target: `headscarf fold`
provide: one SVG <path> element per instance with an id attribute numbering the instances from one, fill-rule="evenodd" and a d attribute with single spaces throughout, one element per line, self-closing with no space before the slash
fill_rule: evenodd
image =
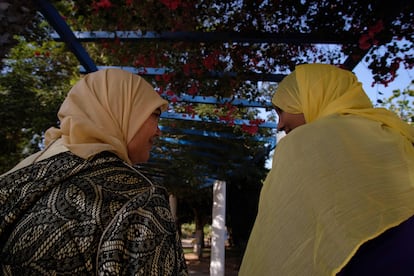
<path id="1" fill-rule="evenodd" d="M 60 108 L 58 115 L 60 122 L 60 128 L 49 128 L 45 134 L 45 142 L 46 146 L 58 139 L 62 139 L 62 144 L 77 156 L 87 159 L 102 151 L 109 151 L 113 152 L 126 162 L 131 164 L 127 150 L 127 145 L 152 112 L 158 108 L 165 112 L 168 103 L 157 94 L 149 83 L 139 76 L 123 70 L 111 68 L 88 74 L 73 86 Z"/>
<path id="2" fill-rule="evenodd" d="M 258 213 L 243 259 L 239 275 L 335 275 L 346 265 L 361 245 L 378 236 L 388 229 L 396 226 L 414 215 L 414 165 L 413 128 L 385 109 L 373 108 L 361 85 L 352 73 L 331 65 L 310 64 L 297 66 L 295 71 L 281 82 L 272 100 L 273 104 L 289 113 L 304 113 L 306 124 L 295 128 L 279 142 L 274 153 L 272 169 L 267 176 L 261 192 Z"/>

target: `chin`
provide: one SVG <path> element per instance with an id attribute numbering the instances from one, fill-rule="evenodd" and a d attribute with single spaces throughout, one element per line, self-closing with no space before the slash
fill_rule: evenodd
<path id="1" fill-rule="evenodd" d="M 149 158 L 149 154 L 147 157 L 143 157 L 132 159 L 130 160 L 134 163 L 132 164 L 137 164 L 144 163 L 148 162 Z"/>

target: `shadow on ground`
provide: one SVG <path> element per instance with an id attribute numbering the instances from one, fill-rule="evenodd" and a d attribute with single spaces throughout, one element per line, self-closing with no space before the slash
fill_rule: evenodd
<path id="1" fill-rule="evenodd" d="M 188 247 L 184 247 L 185 258 L 188 268 L 189 275 L 194 276 L 203 276 L 210 275 L 210 248 L 203 248 L 202 250 L 201 259 L 194 253 L 192 248 Z M 225 276 L 237 276 L 241 261 L 242 257 L 242 250 L 235 248 L 226 247 L 225 258 Z"/>

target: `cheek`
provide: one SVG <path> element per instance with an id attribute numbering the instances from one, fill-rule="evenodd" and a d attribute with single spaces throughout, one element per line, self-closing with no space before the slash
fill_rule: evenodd
<path id="1" fill-rule="evenodd" d="M 296 126 L 300 126 L 306 124 L 303 114 L 301 114 L 297 116 L 296 121 Z"/>
<path id="2" fill-rule="evenodd" d="M 156 121 L 151 127 L 151 134 L 153 135 L 157 132 L 158 128 L 158 124 Z"/>
<path id="3" fill-rule="evenodd" d="M 134 164 L 146 162 L 148 160 L 149 156 L 150 147 L 146 145 L 149 143 L 145 141 L 144 137 L 140 135 L 136 135 L 132 141 L 127 145 L 128 153 L 130 159 Z"/>
<path id="4" fill-rule="evenodd" d="M 286 121 L 286 120 L 283 115 L 284 114 L 282 114 L 278 116 L 278 123 L 281 125 L 285 125 Z"/>

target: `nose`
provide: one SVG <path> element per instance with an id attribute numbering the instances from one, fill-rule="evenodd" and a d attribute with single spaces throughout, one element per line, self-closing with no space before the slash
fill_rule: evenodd
<path id="1" fill-rule="evenodd" d="M 281 116 L 279 116 L 277 128 L 278 131 L 284 131 L 285 126 L 283 120 L 282 121 Z"/>
<path id="2" fill-rule="evenodd" d="M 155 135 L 157 136 L 161 136 L 162 132 L 159 127 L 158 125 L 157 128 Z"/>

